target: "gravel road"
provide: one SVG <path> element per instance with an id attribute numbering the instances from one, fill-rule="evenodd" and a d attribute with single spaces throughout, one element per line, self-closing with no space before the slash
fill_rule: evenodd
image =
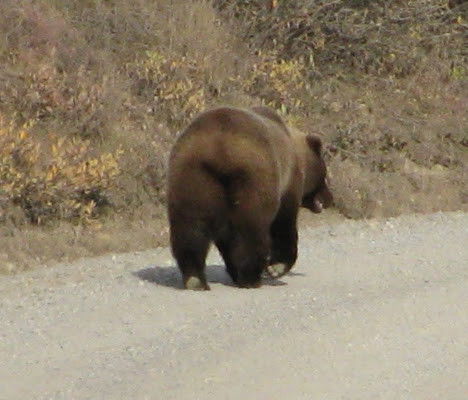
<path id="1" fill-rule="evenodd" d="M 95 258 L 38 269 L 17 276 L 0 276 L 0 399 L 162 399 L 224 399 L 292 399 L 355 399 L 468 400 L 468 213 L 440 213 L 427 216 L 408 216 L 382 221 L 344 222 L 301 228 L 298 263 L 291 273 L 277 281 L 266 281 L 262 288 L 254 290 L 239 289 L 232 286 L 215 251 L 210 254 L 208 272 L 212 290 L 208 292 L 180 291 L 179 276 L 167 249 Z"/>

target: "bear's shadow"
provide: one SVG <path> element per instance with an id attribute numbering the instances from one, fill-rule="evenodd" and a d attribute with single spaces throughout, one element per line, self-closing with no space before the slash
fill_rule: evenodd
<path id="1" fill-rule="evenodd" d="M 144 281 L 167 287 L 178 289 L 184 289 L 178 268 L 174 266 L 151 266 L 132 272 L 134 276 Z M 209 284 L 215 283 L 219 283 L 226 286 L 237 287 L 233 282 L 225 270 L 224 265 L 208 265 L 205 270 L 207 280 Z M 264 277 L 262 280 L 262 285 L 267 286 L 282 286 L 287 284 L 279 279 L 275 279 L 268 277 Z M 292 272 L 287 275 L 303 275 Z"/>

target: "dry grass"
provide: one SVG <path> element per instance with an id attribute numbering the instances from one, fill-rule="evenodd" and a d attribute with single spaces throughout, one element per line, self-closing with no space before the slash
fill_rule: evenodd
<path id="1" fill-rule="evenodd" d="M 2 0 L 0 6 L 0 112 L 4 119 L 1 141 L 8 144 L 1 149 L 0 216 L 0 262 L 5 270 L 16 270 L 50 259 L 146 248 L 165 242 L 165 163 L 177 131 L 201 110 L 219 104 L 246 106 L 261 103 L 277 108 L 291 124 L 324 137 L 337 208 L 343 215 L 353 218 L 387 216 L 410 212 L 467 209 L 466 167 L 468 154 L 466 64 L 463 42 L 466 28 L 467 2 L 417 0 L 388 2 L 383 0 L 278 2 L 278 9 L 266 10 L 264 1 L 150 0 L 125 1 L 61 0 Z M 63 166 L 50 154 L 57 141 L 82 149 L 75 158 L 60 156 L 72 175 L 58 174 L 48 181 L 53 166 Z M 118 172 L 100 182 L 93 180 L 107 169 L 103 162 L 90 174 L 84 174 L 80 163 L 118 154 Z M 18 136 L 27 125 L 27 143 Z M 35 160 L 30 157 L 32 149 L 41 149 Z M 99 200 L 88 197 L 99 192 Z M 21 164 L 18 155 L 30 163 Z"/>
<path id="2" fill-rule="evenodd" d="M 52 226 L 38 228 L 28 225 L 3 224 L 0 228 L 0 235 L 2 246 L 0 250 L 0 274 L 4 273 L 8 274 L 20 272 L 39 265 L 49 265 L 54 262 L 71 260 L 82 257 L 95 256 L 111 252 L 116 253 L 143 250 L 158 246 L 167 246 L 168 240 L 168 230 L 162 208 L 148 207 L 140 209 L 132 218 L 116 216 L 102 220 L 102 223 L 90 225 L 77 225 L 62 221 Z"/>
<path id="3" fill-rule="evenodd" d="M 327 137 L 330 169 L 337 205 L 345 215 L 353 218 L 383 216 L 391 216 L 409 212 L 430 212 L 444 210 L 467 209 L 466 169 L 468 158 L 466 147 L 467 119 L 463 109 L 468 99 L 458 84 L 452 86 L 441 81 L 434 70 L 420 75 L 395 82 L 375 83 L 371 85 L 363 84 L 358 88 L 341 83 L 338 90 L 329 91 L 323 94 L 322 101 L 327 118 L 322 118 L 318 115 L 307 118 L 307 123 Z"/>
<path id="4" fill-rule="evenodd" d="M 287 118 L 307 131 L 313 130 L 322 135 L 328 144 L 328 158 L 337 207 L 347 216 L 354 218 L 398 215 L 407 212 L 426 212 L 467 208 L 466 175 L 468 137 L 466 107 L 468 100 L 466 84 L 466 53 L 464 49 L 467 4 L 436 1 L 387 2 L 377 1 L 316 1 L 278 2 L 278 8 L 270 12 L 262 1 L 240 2 L 234 1 L 218 2 L 223 14 L 239 19 L 252 48 L 261 48 L 264 53 L 281 55 L 281 64 L 295 64 L 294 72 L 300 71 L 305 83 L 299 87 L 291 87 L 291 76 L 287 77 L 288 86 L 281 91 L 273 91 L 278 74 L 266 73 L 268 84 L 251 93 L 277 108 L 284 108 Z"/>

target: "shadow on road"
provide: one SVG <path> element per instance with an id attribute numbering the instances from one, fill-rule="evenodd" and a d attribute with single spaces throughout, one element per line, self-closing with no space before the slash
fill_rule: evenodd
<path id="1" fill-rule="evenodd" d="M 132 272 L 132 275 L 144 281 L 167 287 L 178 289 L 183 289 L 180 273 L 177 267 L 173 266 L 168 267 L 154 266 L 150 266 L 137 271 Z M 206 275 L 209 283 L 218 283 L 232 287 L 238 287 L 232 282 L 223 265 L 210 265 L 206 267 Z M 262 279 L 262 284 L 266 286 L 282 286 L 287 284 L 280 280 L 267 277 Z M 296 275 L 298 274 L 291 273 L 291 275 Z"/>

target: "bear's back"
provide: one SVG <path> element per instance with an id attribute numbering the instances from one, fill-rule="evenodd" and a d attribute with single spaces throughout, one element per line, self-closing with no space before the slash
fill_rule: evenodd
<path id="1" fill-rule="evenodd" d="M 250 174 L 254 173 L 258 177 L 263 176 L 265 180 L 276 181 L 280 188 L 286 185 L 289 180 L 296 158 L 293 141 L 285 125 L 279 120 L 253 111 L 229 107 L 221 107 L 201 113 L 185 130 L 178 139 L 171 154 L 170 169 L 192 168 L 198 164 L 207 165 L 221 174 L 228 175 L 238 171 L 246 171 Z"/>

